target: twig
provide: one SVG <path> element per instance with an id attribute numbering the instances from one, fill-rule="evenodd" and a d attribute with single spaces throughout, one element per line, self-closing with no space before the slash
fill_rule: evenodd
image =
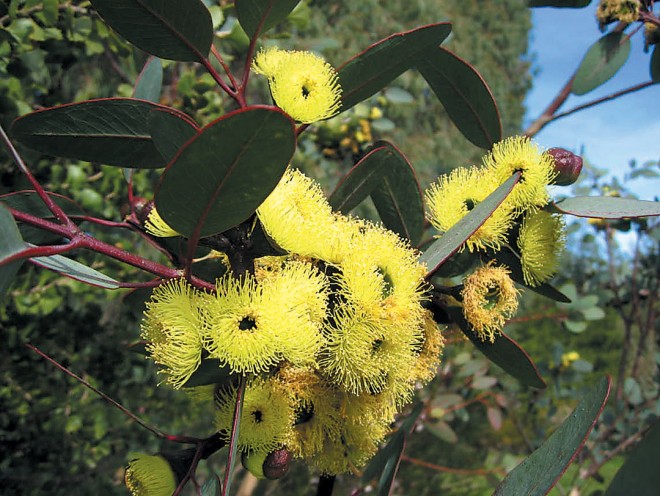
<path id="1" fill-rule="evenodd" d="M 420 466 L 432 469 L 440 472 L 451 473 L 459 475 L 483 475 L 498 474 L 503 476 L 507 473 L 502 468 L 492 469 L 468 469 L 454 468 L 440 465 L 413 458 L 406 455 L 402 455 L 401 460 Z"/>
<path id="2" fill-rule="evenodd" d="M 229 447 L 228 457 L 226 465 L 222 490 L 222 496 L 229 496 L 233 476 L 233 472 L 236 460 L 238 444 L 238 439 L 240 427 L 240 420 L 242 413 L 243 403 L 246 386 L 246 380 L 244 376 L 240 376 L 237 391 L 236 401 L 233 418 Z"/>

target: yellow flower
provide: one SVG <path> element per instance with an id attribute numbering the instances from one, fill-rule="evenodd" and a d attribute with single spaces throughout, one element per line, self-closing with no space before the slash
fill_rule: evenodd
<path id="1" fill-rule="evenodd" d="M 287 446 L 294 456 L 300 458 L 310 459 L 320 451 L 323 447 L 326 437 L 334 438 L 340 435 L 342 420 L 340 410 L 340 396 L 337 391 L 311 368 L 300 368 L 285 366 L 278 373 L 275 379 L 276 386 L 289 396 L 294 409 L 295 418 L 292 438 L 288 441 Z"/>
<path id="2" fill-rule="evenodd" d="M 607 24 L 616 20 L 627 23 L 632 23 L 638 20 L 641 4 L 640 0 L 601 0 L 596 12 L 597 18 L 601 24 Z"/>
<path id="3" fill-rule="evenodd" d="M 288 169 L 278 185 L 257 210 L 258 217 L 267 235 L 282 249 L 293 253 L 322 259 L 331 247 L 328 241 L 329 233 L 335 230 L 335 217 L 329 204 L 320 186 L 316 182 L 299 171 L 294 169 Z"/>
<path id="4" fill-rule="evenodd" d="M 555 215 L 542 211 L 525 215 L 520 231 L 517 244 L 520 251 L 524 280 L 527 285 L 534 287 L 550 279 L 558 269 L 560 256 L 564 248 L 565 232 L 563 218 L 559 215 Z"/>
<path id="5" fill-rule="evenodd" d="M 494 342 L 496 335 L 500 333 L 507 319 L 517 311 L 518 302 L 517 298 L 518 292 L 513 282 L 509 276 L 509 270 L 502 266 L 493 266 L 492 262 L 478 269 L 464 280 L 464 287 L 461 294 L 463 298 L 463 309 L 465 317 L 481 340 Z"/>
<path id="6" fill-rule="evenodd" d="M 268 78 L 271 93 L 276 104 L 294 119 L 303 123 L 310 123 L 329 118 L 339 112 L 341 105 L 341 88 L 338 82 L 338 75 L 334 68 L 324 60 L 311 52 L 299 51 L 285 51 L 274 47 L 259 51 L 253 62 L 253 67 L 256 72 Z"/>
<path id="7" fill-rule="evenodd" d="M 554 161 L 551 155 L 541 153 L 537 146 L 526 137 L 514 136 L 495 144 L 491 152 L 483 158 L 484 165 L 495 175 L 498 185 L 506 181 L 516 172 L 520 171 L 522 175 L 510 194 L 504 201 L 502 206 L 512 209 L 519 213 L 528 209 L 535 209 L 548 203 L 548 197 L 547 187 L 558 173 L 554 168 Z"/>
<path id="8" fill-rule="evenodd" d="M 149 213 L 144 226 L 146 231 L 153 236 L 158 237 L 172 237 L 181 236 L 178 232 L 171 228 L 162 218 L 154 206 Z"/>
<path id="9" fill-rule="evenodd" d="M 206 317 L 203 295 L 187 284 L 183 278 L 179 280 L 171 280 L 153 290 L 151 299 L 146 306 L 145 317 L 141 325 L 143 339 L 148 341 L 146 348 L 155 362 L 165 368 L 161 372 L 167 375 L 167 382 L 177 389 L 184 385 L 201 364 L 202 339 L 206 326 Z"/>
<path id="10" fill-rule="evenodd" d="M 293 410 L 288 397 L 280 388 L 274 386 L 273 381 L 256 380 L 246 387 L 241 417 L 238 442 L 238 447 L 241 451 L 260 452 L 270 452 L 283 446 L 291 436 L 294 419 Z M 225 440 L 230 438 L 236 399 L 236 387 L 226 386 L 219 389 L 216 393 L 216 427 Z"/>
<path id="11" fill-rule="evenodd" d="M 125 473 L 125 484 L 133 496 L 170 496 L 176 490 L 177 482 L 173 471 L 168 461 L 161 456 L 156 455 L 138 454 L 137 457 L 130 461 Z"/>
<path id="12" fill-rule="evenodd" d="M 500 184 L 494 174 L 487 170 L 483 170 L 475 167 L 468 168 L 455 168 L 449 175 L 441 176 L 426 192 L 426 197 L 428 208 L 427 216 L 432 225 L 439 231 L 444 233 L 465 216 L 478 204 L 494 191 Z M 512 223 L 513 215 L 511 209 L 501 205 L 491 215 L 467 241 L 461 250 L 466 246 L 470 251 L 492 249 L 499 250 Z"/>
<path id="13" fill-rule="evenodd" d="M 444 340 L 439 327 L 433 318 L 432 312 L 424 310 L 423 330 L 424 334 L 423 338 L 423 342 L 419 349 L 419 354 L 413 370 L 414 380 L 423 382 L 424 383 L 428 382 L 434 378 L 437 372 L 440 362 L 440 356 L 444 347 Z"/>
<path id="14" fill-rule="evenodd" d="M 562 368 L 566 368 L 570 366 L 573 362 L 581 358 L 579 353 L 575 351 L 572 351 L 562 354 L 561 359 L 561 364 Z"/>

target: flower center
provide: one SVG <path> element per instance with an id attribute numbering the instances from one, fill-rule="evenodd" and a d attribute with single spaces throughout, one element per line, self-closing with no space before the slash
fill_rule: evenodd
<path id="1" fill-rule="evenodd" d="M 253 318 L 249 316 L 244 316 L 246 317 L 243 317 L 239 324 L 239 329 L 242 330 L 250 331 L 255 329 L 256 327 L 256 322 Z"/>
<path id="2" fill-rule="evenodd" d="M 252 415 L 254 418 L 255 423 L 261 423 L 263 420 L 263 414 L 260 410 L 256 410 L 252 412 Z"/>

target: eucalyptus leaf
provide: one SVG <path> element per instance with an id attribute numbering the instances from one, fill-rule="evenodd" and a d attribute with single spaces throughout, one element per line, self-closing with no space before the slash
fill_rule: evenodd
<path id="1" fill-rule="evenodd" d="M 210 50 L 213 36 L 213 27 L 210 13 L 201 0 L 91 0 L 91 3 L 105 22 L 127 40 L 139 48 L 152 55 L 166 59 L 180 61 L 198 61 L 206 59 Z"/>
<path id="2" fill-rule="evenodd" d="M 530 7 L 546 7 L 569 8 L 582 8 L 588 6 L 591 2 L 591 0 L 527 0 L 527 5 Z"/>
<path id="3" fill-rule="evenodd" d="M 279 22 L 285 19 L 301 0 L 236 0 L 234 3 L 239 22 L 247 35 L 251 38 L 262 34 Z"/>
<path id="4" fill-rule="evenodd" d="M 26 245 L 21 236 L 13 216 L 4 204 L 0 202 L 0 263 L 5 259 L 25 249 Z M 4 298 L 6 292 L 21 266 L 24 260 L 17 260 L 6 264 L 0 265 L 0 298 Z"/>
<path id="5" fill-rule="evenodd" d="M 430 47 L 439 45 L 444 41 L 451 31 L 451 23 L 437 23 L 424 26 L 412 30 L 394 34 L 372 45 L 342 65 L 338 71 L 340 84 L 342 88 L 342 104 L 341 111 L 345 111 L 381 90 L 401 74 L 415 65 L 421 53 Z"/>
<path id="6" fill-rule="evenodd" d="M 502 127 L 498 108 L 493 95 L 485 81 L 473 66 L 452 52 L 442 47 L 434 47 L 425 51 L 417 65 L 418 70 L 430 86 L 442 104 L 452 121 L 465 137 L 474 144 L 484 149 L 490 149 L 492 145 L 502 139 Z"/>
<path id="7" fill-rule="evenodd" d="M 46 257 L 36 257 L 29 259 L 35 264 L 39 266 L 56 272 L 62 275 L 85 283 L 91 285 L 107 289 L 117 289 L 121 286 L 118 281 L 95 270 L 83 264 L 60 255 L 55 255 Z"/>
<path id="8" fill-rule="evenodd" d="M 148 120 L 152 111 L 159 110 L 155 115 L 164 120 L 171 126 L 172 119 L 178 119 L 190 123 L 191 119 L 180 111 L 146 101 L 128 98 L 114 98 L 92 100 L 55 107 L 31 113 L 14 121 L 11 130 L 14 138 L 31 148 L 46 154 L 74 159 L 132 168 L 155 168 L 164 167 L 166 163 L 153 142 L 149 129 Z"/>
<path id="9" fill-rule="evenodd" d="M 646 201 L 626 198 L 612 197 L 571 197 L 552 204 L 551 209 L 560 213 L 581 217 L 594 218 L 613 219 L 634 218 L 660 215 L 660 202 Z"/>
<path id="10" fill-rule="evenodd" d="M 591 91 L 604 83 L 614 76 L 626 61 L 630 52 L 631 44 L 629 37 L 624 32 L 613 32 L 605 35 L 589 48 L 576 72 L 571 91 L 577 95 L 582 95 Z"/>
<path id="11" fill-rule="evenodd" d="M 155 202 L 159 213 L 168 225 L 186 237 L 206 236 L 227 230 L 246 220 L 266 198 L 275 187 L 284 173 L 295 149 L 295 125 L 288 116 L 275 107 L 254 106 L 225 115 L 206 126 L 182 148 L 164 172 L 155 194 Z"/>
<path id="12" fill-rule="evenodd" d="M 660 83 L 660 50 L 657 44 L 654 47 L 650 62 L 650 74 L 651 78 L 654 83 Z"/>
<path id="13" fill-rule="evenodd" d="M 162 88 L 163 70 L 161 60 L 156 57 L 150 57 L 145 64 L 135 84 L 133 95 L 134 98 L 141 99 L 157 103 L 159 101 Z"/>
<path id="14" fill-rule="evenodd" d="M 579 452 L 600 415 L 609 395 L 610 387 L 610 381 L 609 377 L 603 377 L 598 382 L 585 396 L 569 416 L 541 446 L 508 474 L 495 491 L 494 496 L 526 495 L 533 496 L 539 496 L 547 494 L 556 483 Z"/>

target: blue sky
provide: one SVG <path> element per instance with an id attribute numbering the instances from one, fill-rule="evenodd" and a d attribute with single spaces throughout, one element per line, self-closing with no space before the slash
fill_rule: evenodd
<path id="1" fill-rule="evenodd" d="M 621 178 L 627 170 L 630 159 L 636 159 L 638 163 L 660 159 L 660 84 L 645 89 L 576 113 L 551 123 L 535 136 L 535 140 L 544 148 L 559 146 L 577 152 L 584 149 L 584 155 L 596 166 L 607 169 Z M 533 29 L 530 38 L 530 52 L 536 73 L 533 83 L 533 87 L 526 100 L 527 109 L 526 124 L 540 114 L 574 72 L 587 49 L 603 34 L 599 31 L 595 17 L 595 1 L 591 6 L 581 9 L 532 8 Z M 650 53 L 643 53 L 643 37 L 641 31 L 632 38 L 632 49 L 627 62 L 614 77 L 597 89 L 580 97 L 571 95 L 559 111 L 568 110 L 576 106 L 650 79 L 649 70 Z M 631 183 L 640 199 L 653 200 L 655 195 L 660 196 L 660 181 L 646 179 Z"/>

